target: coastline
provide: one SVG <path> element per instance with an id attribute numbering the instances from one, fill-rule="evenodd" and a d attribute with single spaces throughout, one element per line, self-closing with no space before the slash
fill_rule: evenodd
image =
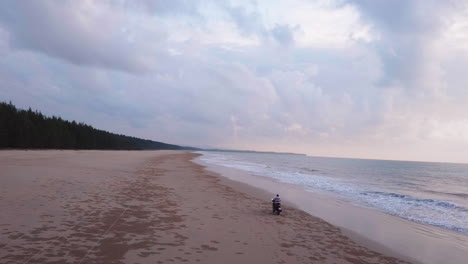
<path id="1" fill-rule="evenodd" d="M 433 264 L 444 263 L 459 264 L 464 263 L 468 255 L 468 248 L 467 237 L 453 231 L 414 222 L 380 212 L 376 210 L 355 205 L 326 193 L 316 193 L 308 192 L 296 185 L 278 182 L 268 177 L 252 174 L 241 170 L 208 163 L 199 158 L 195 162 L 204 166 L 209 170 L 217 173 L 232 181 L 238 182 L 253 186 L 262 190 L 273 190 L 282 194 L 292 206 L 310 214 L 340 228 L 344 234 L 348 236 L 358 243 L 372 250 L 389 255 L 415 263 L 424 263 Z"/>
<path id="2" fill-rule="evenodd" d="M 408 263 L 399 259 L 370 250 L 352 240 L 338 228 L 320 219 L 295 208 L 286 202 L 284 215 L 272 215 L 269 200 L 271 194 L 249 185 L 229 180 L 192 162 L 197 154 L 180 151 L 6 151 L 0 153 L 1 184 L 2 192 L 0 202 L 6 213 L 0 217 L 1 236 L 0 241 L 0 263 L 121 263 L 197 263 L 236 263 L 244 261 L 250 263 Z"/>

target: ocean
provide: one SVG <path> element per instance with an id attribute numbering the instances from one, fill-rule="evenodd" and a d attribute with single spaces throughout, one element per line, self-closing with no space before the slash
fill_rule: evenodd
<path id="1" fill-rule="evenodd" d="M 375 160 L 339 158 L 312 157 L 304 155 L 255 153 L 245 152 L 202 152 L 200 160 L 205 163 L 241 170 L 253 175 L 265 178 L 274 182 L 289 184 L 308 192 L 331 196 L 357 206 L 379 211 L 383 213 L 422 224 L 456 232 L 463 235 L 468 235 L 468 164 Z"/>

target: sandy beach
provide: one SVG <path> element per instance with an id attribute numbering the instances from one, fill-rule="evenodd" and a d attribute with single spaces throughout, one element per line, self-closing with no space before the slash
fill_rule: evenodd
<path id="1" fill-rule="evenodd" d="M 277 216 L 272 214 L 268 194 L 253 187 L 230 181 L 190 161 L 198 154 L 179 151 L 0 151 L 0 205 L 2 209 L 0 217 L 0 263 L 217 263 L 408 263 L 398 259 L 372 251 L 348 238 L 340 229 L 302 211 L 285 205 L 284 214 Z"/>

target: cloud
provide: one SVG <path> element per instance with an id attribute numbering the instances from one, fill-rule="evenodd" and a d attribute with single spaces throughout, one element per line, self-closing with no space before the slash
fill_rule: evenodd
<path id="1" fill-rule="evenodd" d="M 447 26 L 447 18 L 455 14 L 462 1 L 455 0 L 447 1 L 406 1 L 402 0 L 390 1 L 377 1 L 366 0 L 362 1 L 350 1 L 361 10 L 363 17 L 373 24 L 378 31 L 380 38 L 376 46 L 384 64 L 386 74 L 381 81 L 381 84 L 385 86 L 400 85 L 406 85 L 408 88 L 418 86 L 418 81 L 424 73 L 422 71 L 428 59 L 432 59 L 433 45 L 439 38 Z"/>
<path id="2" fill-rule="evenodd" d="M 200 0 L 173 0 L 169 1 L 161 0 L 125 0 L 124 3 L 119 3 L 123 8 L 134 7 L 132 8 L 142 9 L 150 14 L 164 15 L 167 16 L 179 15 L 198 16 L 199 14 L 199 10 Z"/>
<path id="3" fill-rule="evenodd" d="M 463 5 L 463 1 L 457 0 L 440 1 L 434 0 L 423 0 L 407 1 L 403 0 L 387 1 L 360 0 L 358 1 L 349 1 L 360 9 L 365 16 L 378 26 L 379 29 L 389 32 L 393 32 L 399 34 L 409 32 L 413 35 L 431 34 L 432 32 L 443 29 L 446 16 L 458 8 Z"/>
<path id="4" fill-rule="evenodd" d="M 225 10 L 228 15 L 241 31 L 243 33 L 248 35 L 253 34 L 257 34 L 261 36 L 266 36 L 266 30 L 262 22 L 262 16 L 257 9 L 258 8 L 255 4 L 248 6 L 233 6 L 229 4 L 221 4 L 221 8 Z"/>
<path id="5" fill-rule="evenodd" d="M 161 51 L 158 47 L 163 44 L 165 33 L 156 27 L 147 33 L 151 36 L 143 36 L 132 33 L 132 20 L 126 15 L 103 2 L 96 1 L 53 1 L 39 0 L 30 2 L 14 1 L 1 1 L 0 6 L 0 23 L 8 33 L 13 48 L 35 51 L 79 65 L 100 67 L 131 72 L 143 72 L 149 70 Z"/>
<path id="6" fill-rule="evenodd" d="M 468 65 L 467 35 L 466 31 L 468 7 L 454 1 L 310 1 L 302 0 L 280 1 L 165 1 L 54 1 L 38 0 L 32 2 L 6 1 L 0 2 L 0 99 L 12 100 L 20 106 L 38 108 L 46 113 L 86 122 L 100 128 L 141 137 L 188 145 L 300 152 L 319 155 L 395 158 L 423 159 L 423 146 L 435 142 L 444 151 L 466 143 L 464 134 L 467 108 L 466 75 L 464 71 Z"/>
<path id="7" fill-rule="evenodd" d="M 284 46 L 289 46 L 294 44 L 294 31 L 299 30 L 299 27 L 293 28 L 292 28 L 288 25 L 279 25 L 277 24 L 272 30 L 272 34 L 275 39 L 279 43 Z"/>

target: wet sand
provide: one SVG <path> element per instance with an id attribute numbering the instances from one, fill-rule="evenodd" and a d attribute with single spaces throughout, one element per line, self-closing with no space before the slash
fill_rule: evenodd
<path id="1" fill-rule="evenodd" d="M 286 206 L 284 214 L 278 216 L 271 214 L 271 204 L 261 197 L 268 195 L 258 189 L 227 180 L 189 161 L 197 154 L 172 151 L 0 151 L 0 263 L 226 263 L 407 263 L 390 256 L 386 256 L 361 246 L 343 234 L 340 229 L 302 211 Z"/>
<path id="2" fill-rule="evenodd" d="M 262 190 L 279 192 L 286 200 L 286 204 L 323 219 L 333 225 L 340 227 L 341 231 L 363 246 L 386 255 L 396 256 L 414 263 L 435 264 L 464 264 L 468 258 L 468 237 L 462 234 L 434 226 L 426 225 L 403 219 L 375 210 L 358 206 L 334 196 L 324 193 L 309 192 L 296 185 L 278 182 L 266 177 L 247 173 L 241 170 L 205 163 L 202 157 L 198 157 L 195 162 L 205 166 L 207 170 L 217 173 L 230 180 L 247 184 Z M 256 195 L 265 201 L 274 194 L 270 193 L 266 195 Z M 260 194 L 257 190 L 254 194 Z"/>

